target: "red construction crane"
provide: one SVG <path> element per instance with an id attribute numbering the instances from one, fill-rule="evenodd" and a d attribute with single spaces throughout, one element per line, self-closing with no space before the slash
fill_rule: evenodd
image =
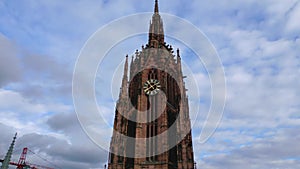
<path id="1" fill-rule="evenodd" d="M 26 147 L 24 148 L 23 149 L 23 150 L 18 162 L 17 169 L 23 169 L 23 165 L 26 165 L 25 161 L 26 159 L 27 152 L 28 148 Z"/>
<path id="2" fill-rule="evenodd" d="M 26 162 L 26 159 L 27 151 L 29 151 L 38 156 L 37 154 L 36 154 L 32 151 L 27 148 L 28 147 L 23 148 L 22 154 L 20 156 L 18 163 L 10 161 L 12 155 L 15 142 L 17 135 L 17 133 L 16 133 L 12 141 L 7 153 L 4 159 L 0 159 L 1 164 L 2 162 L 1 169 L 8 169 L 9 167 L 9 165 L 14 165 L 18 167 L 15 169 L 55 169 L 53 168 L 52 168 L 40 165 L 30 163 Z M 49 163 L 47 160 L 41 157 L 40 158 Z M 61 168 L 55 165 L 52 165 L 59 169 L 61 169 Z"/>
<path id="3" fill-rule="evenodd" d="M 23 147 L 23 150 L 18 162 L 18 163 L 13 162 L 9 162 L 10 165 L 14 165 L 18 167 L 15 169 L 55 169 L 53 168 L 52 168 L 40 165 L 29 163 L 25 161 L 26 159 L 26 157 L 28 149 L 26 146 L 24 149 Z M 5 160 L 1 160 L 0 158 L 0 162 L 2 162 Z"/>

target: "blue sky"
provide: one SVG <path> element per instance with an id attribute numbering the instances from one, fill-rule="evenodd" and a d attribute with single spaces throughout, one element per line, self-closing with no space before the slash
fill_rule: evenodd
<path id="1" fill-rule="evenodd" d="M 241 168 L 250 169 L 274 168 L 283 169 L 289 169 L 300 168 L 300 149 L 298 145 L 300 128 L 300 88 L 300 41 L 299 37 L 300 31 L 300 3 L 296 0 L 266 0 L 262 1 L 254 0 L 237 1 L 239 0 L 183 1 L 160 0 L 160 11 L 184 18 L 200 29 L 214 45 L 224 66 L 227 86 L 226 105 L 219 127 L 211 138 L 203 144 L 198 139 L 200 123 L 194 126 L 193 141 L 196 160 L 199 168 L 208 169 L 228 168 L 233 169 Z M 75 63 L 80 50 L 91 35 L 100 28 L 112 21 L 121 17 L 142 12 L 153 12 L 153 1 L 142 2 L 137 0 L 121 1 L 86 1 L 82 0 L 74 1 L 68 0 L 64 1 L 52 0 L 39 1 L 35 0 L 22 1 L 12 0 L 1 0 L 0 5 L 0 129 L 2 134 L 0 141 L 0 157 L 4 157 L 10 142 L 15 132 L 19 133 L 13 158 L 16 162 L 22 148 L 26 146 L 64 169 L 101 168 L 106 161 L 108 153 L 95 145 L 86 135 L 81 128 L 75 114 L 72 99 L 72 75 Z M 199 63 L 190 66 L 202 70 L 194 74 L 204 101 L 200 104 L 201 112 L 205 113 L 209 109 L 210 89 L 209 78 Z M 125 50 L 114 63 L 118 66 L 126 54 L 132 54 L 147 42 L 147 36 L 142 36 L 122 42 L 119 48 Z M 105 114 L 108 119 L 113 118 L 114 106 L 114 100 L 108 100 L 105 104 Z M 187 63 L 193 62 L 188 49 L 181 49 L 183 59 Z M 170 43 L 175 43 L 175 47 L 185 47 L 171 39 L 166 39 Z M 52 165 L 36 160 L 45 165 Z M 114 67 L 107 71 L 114 71 Z M 147 31 L 148 25 L 144 25 Z M 114 87 L 119 88 L 118 83 Z M 192 91 L 187 94 L 192 95 Z"/>

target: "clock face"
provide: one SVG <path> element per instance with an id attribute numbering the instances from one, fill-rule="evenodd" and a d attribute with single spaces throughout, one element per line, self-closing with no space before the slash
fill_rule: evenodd
<path id="1" fill-rule="evenodd" d="M 143 86 L 144 92 L 148 95 L 156 95 L 159 91 L 161 87 L 160 82 L 158 80 L 154 79 L 151 79 L 149 80 L 144 83 L 144 88 Z"/>

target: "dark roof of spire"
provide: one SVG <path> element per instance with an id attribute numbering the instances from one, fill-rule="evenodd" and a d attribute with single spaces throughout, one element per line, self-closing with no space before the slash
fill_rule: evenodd
<path id="1" fill-rule="evenodd" d="M 155 0 L 155 7 L 154 11 L 155 13 L 159 13 L 158 2 L 158 0 Z"/>

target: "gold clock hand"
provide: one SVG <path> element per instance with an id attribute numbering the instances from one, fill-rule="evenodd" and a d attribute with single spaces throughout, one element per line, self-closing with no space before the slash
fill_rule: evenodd
<path id="1" fill-rule="evenodd" d="M 155 89 L 154 86 L 150 85 L 151 88 L 154 89 Z"/>
<path id="2" fill-rule="evenodd" d="M 147 92 L 150 88 L 147 88 L 143 91 Z"/>

